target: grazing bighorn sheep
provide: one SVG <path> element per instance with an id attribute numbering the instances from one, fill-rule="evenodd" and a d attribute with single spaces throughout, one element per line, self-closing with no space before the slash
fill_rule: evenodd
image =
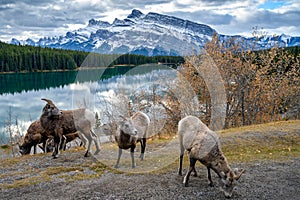
<path id="1" fill-rule="evenodd" d="M 132 163 L 132 168 L 135 168 L 136 165 L 134 159 L 134 152 L 136 145 L 137 141 L 141 143 L 141 150 L 140 159 L 143 160 L 144 158 L 144 151 L 145 153 L 146 144 L 147 130 L 150 123 L 150 119 L 149 118 L 146 114 L 141 112 L 137 112 L 131 117 L 121 122 L 117 130 L 115 135 L 115 139 L 117 142 L 119 148 L 118 155 L 117 164 L 116 162 L 115 168 L 119 168 L 119 163 L 122 152 L 122 149 L 128 149 L 130 148 Z"/>
<path id="2" fill-rule="evenodd" d="M 23 142 L 20 146 L 20 153 L 23 155 L 29 154 L 33 145 L 34 149 L 34 154 L 36 154 L 36 148 L 38 144 L 43 143 L 43 149 L 44 149 L 46 145 L 46 141 L 48 138 L 49 137 L 41 125 L 40 120 L 36 120 L 28 127 L 27 131 L 23 140 Z"/>
<path id="3" fill-rule="evenodd" d="M 48 152 L 52 151 L 53 149 L 51 145 L 51 140 L 54 138 L 50 135 L 47 135 L 47 133 L 42 126 L 40 120 L 36 120 L 29 126 L 25 135 L 22 143 L 19 147 L 21 155 L 25 155 L 30 154 L 31 148 L 34 147 L 34 153 L 35 155 L 37 151 L 36 148 L 38 145 L 45 153 Z M 65 150 L 65 144 L 71 141 L 77 137 L 79 137 L 78 131 L 74 133 L 67 133 L 67 134 L 63 136 L 63 141 L 62 142 L 60 148 L 61 149 Z M 85 145 L 85 139 L 83 142 L 84 142 Z M 39 144 L 42 143 L 42 146 Z"/>
<path id="4" fill-rule="evenodd" d="M 178 128 L 179 139 L 180 145 L 180 160 L 178 174 L 182 176 L 182 164 L 184 152 L 187 149 L 190 162 L 190 166 L 188 171 L 183 180 L 183 184 L 188 187 L 188 182 L 190 175 L 193 170 L 196 174 L 195 165 L 197 160 L 207 167 L 209 184 L 212 188 L 214 185 L 211 177 L 210 168 L 219 176 L 220 180 L 221 187 L 226 197 L 231 197 L 232 193 L 237 181 L 241 176 L 244 171 L 243 169 L 237 176 L 231 169 L 226 159 L 221 150 L 220 142 L 216 133 L 211 130 L 203 123 L 197 117 L 191 116 L 187 116 L 179 121 Z"/>
<path id="5" fill-rule="evenodd" d="M 59 146 L 62 140 L 62 136 L 66 133 L 73 133 L 79 130 L 79 136 L 83 141 L 83 135 L 88 141 L 88 147 L 84 157 L 87 157 L 90 151 L 92 141 L 94 141 L 96 148 L 95 155 L 100 152 L 100 147 L 97 136 L 92 129 L 95 123 L 95 120 L 93 112 L 89 110 L 84 108 L 72 110 L 59 110 L 50 99 L 41 99 L 47 102 L 43 109 L 42 114 L 40 117 L 41 124 L 42 126 L 48 134 L 53 136 L 54 140 L 55 148 L 52 155 L 54 159 L 58 157 L 59 151 Z"/>

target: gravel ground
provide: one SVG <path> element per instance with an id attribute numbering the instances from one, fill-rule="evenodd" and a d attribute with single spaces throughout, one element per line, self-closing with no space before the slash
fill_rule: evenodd
<path id="1" fill-rule="evenodd" d="M 52 177 L 50 181 L 38 183 L 39 184 L 9 189 L 1 188 L 0 193 L 0 199 L 80 199 L 181 199 L 224 199 L 223 193 L 216 187 L 212 188 L 208 186 L 206 176 L 206 169 L 197 163 L 198 177 L 191 177 L 189 187 L 183 187 L 182 183 L 182 177 L 177 175 L 177 170 L 175 165 L 169 169 L 162 173 L 135 174 L 117 173 L 113 170 L 107 169 L 100 177 L 91 179 L 68 182 L 61 178 Z M 250 164 L 242 163 L 232 163 L 231 166 L 247 169 L 246 173 L 241 177 L 239 186 L 233 195 L 232 199 L 299 199 L 300 187 L 300 158 L 293 158 L 286 162 L 270 161 L 258 161 Z M 65 153 L 55 160 L 51 159 L 51 156 L 33 156 L 27 160 L 27 163 L 17 164 L 7 169 L 1 168 L 1 174 L 13 171 L 28 165 L 33 169 L 45 169 L 51 166 L 61 166 L 68 167 L 83 163 L 87 163 L 91 164 L 96 161 L 91 158 L 83 158 L 83 151 L 78 152 Z M 0 183 L 6 183 L 10 181 L 21 179 L 26 177 L 26 173 L 22 173 L 22 176 L 8 177 L 0 179 Z M 95 173 L 92 171 L 88 170 L 84 170 L 84 173 Z M 213 180 L 218 180 L 214 174 Z"/>

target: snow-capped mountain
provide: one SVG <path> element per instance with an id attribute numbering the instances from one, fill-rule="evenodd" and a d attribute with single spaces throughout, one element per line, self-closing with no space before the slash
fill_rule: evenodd
<path id="1" fill-rule="evenodd" d="M 11 44 L 18 44 L 67 49 L 88 51 L 92 51 L 102 53 L 114 53 L 118 54 L 131 53 L 146 55 L 188 55 L 195 51 L 198 52 L 203 47 L 205 43 L 211 40 L 212 36 L 216 30 L 204 24 L 200 24 L 174 17 L 150 12 L 146 15 L 137 10 L 133 10 L 132 13 L 122 20 L 116 18 L 112 24 L 99 20 L 91 19 L 86 27 L 71 32 L 67 32 L 65 36 L 53 37 L 45 37 L 40 39 L 36 42 L 30 39 L 24 41 L 20 41 L 16 39 L 12 39 Z M 259 48 L 268 48 L 276 43 L 282 46 L 300 46 L 300 37 L 293 37 L 282 35 L 276 38 L 270 36 L 262 38 L 257 42 Z M 232 37 L 237 37 L 247 42 L 253 40 L 253 38 L 244 38 L 240 36 L 232 36 L 220 35 L 220 40 L 226 40 Z"/>

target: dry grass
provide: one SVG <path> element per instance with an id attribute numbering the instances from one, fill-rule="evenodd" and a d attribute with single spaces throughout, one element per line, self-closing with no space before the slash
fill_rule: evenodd
<path id="1" fill-rule="evenodd" d="M 84 150 L 70 150 L 62 153 L 61 157 L 55 160 L 51 158 L 51 155 L 47 154 L 40 154 L 24 156 L 17 158 L 11 158 L 0 160 L 4 164 L 0 166 L 0 171 L 5 172 L 0 175 L 0 188 L 15 188 L 28 186 L 37 184 L 45 182 L 50 182 L 58 178 L 64 179 L 67 182 L 71 182 L 79 180 L 85 180 L 99 177 L 103 172 L 106 168 L 104 165 L 99 162 L 96 162 L 91 158 L 87 160 L 83 159 Z M 82 159 L 82 161 L 77 162 L 76 159 Z"/>
<path id="2" fill-rule="evenodd" d="M 225 140 L 227 142 L 222 143 L 222 149 L 224 153 L 229 161 L 246 162 L 252 162 L 256 160 L 285 160 L 291 157 L 300 157 L 300 120 L 293 120 L 291 121 L 284 121 L 276 122 L 265 124 L 248 126 L 220 131 L 219 133 L 221 140 Z"/>
<path id="3" fill-rule="evenodd" d="M 264 133 L 279 131 L 283 131 L 288 133 L 300 131 L 300 120 L 291 120 L 289 121 L 280 121 L 263 124 L 261 124 L 246 126 L 235 128 L 225 129 L 218 132 L 222 135 L 231 136 L 229 135 L 244 134 L 251 132 L 255 132 Z"/>

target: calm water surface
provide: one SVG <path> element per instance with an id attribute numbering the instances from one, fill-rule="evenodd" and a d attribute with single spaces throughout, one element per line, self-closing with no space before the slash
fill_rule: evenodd
<path id="1" fill-rule="evenodd" d="M 161 88 L 165 86 L 175 79 L 177 70 L 173 70 L 166 66 L 152 64 L 140 66 L 124 66 L 104 69 L 95 69 L 74 71 L 62 72 L 30 73 L 10 74 L 0 75 L 0 143 L 2 143 L 8 138 L 3 138 L 7 135 L 6 124 L 9 120 L 9 113 L 11 113 L 11 120 L 14 125 L 17 121 L 22 133 L 26 131 L 31 122 L 39 118 L 43 107 L 46 103 L 40 99 L 45 98 L 51 99 L 60 109 L 73 109 L 85 106 L 97 112 L 102 116 L 102 111 L 109 106 L 107 102 L 114 101 L 114 97 L 125 94 L 130 98 L 139 92 L 151 92 L 152 88 L 157 85 L 156 89 Z"/>

